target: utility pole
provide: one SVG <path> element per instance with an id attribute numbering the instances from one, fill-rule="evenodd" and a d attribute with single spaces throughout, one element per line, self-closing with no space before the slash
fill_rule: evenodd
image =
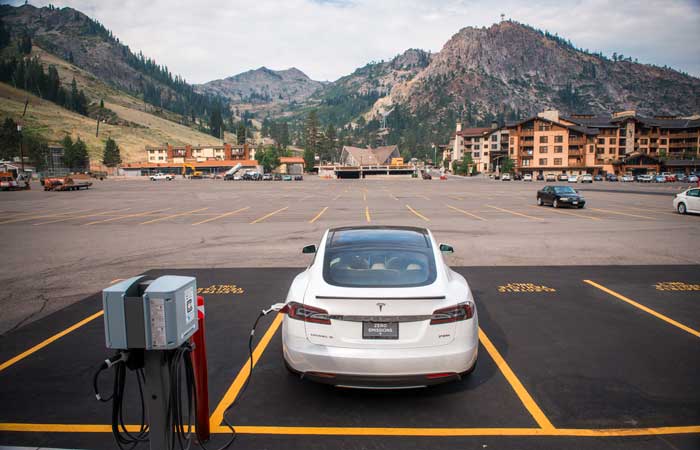
<path id="1" fill-rule="evenodd" d="M 25 169 L 24 164 L 23 148 L 22 141 L 22 126 L 23 125 L 19 124 L 17 125 L 17 129 L 19 136 L 19 142 L 20 158 L 21 164 L 22 176 L 24 176 Z"/>

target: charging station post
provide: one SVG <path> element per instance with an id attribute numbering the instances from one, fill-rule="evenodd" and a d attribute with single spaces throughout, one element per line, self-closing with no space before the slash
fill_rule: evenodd
<path id="1" fill-rule="evenodd" d="M 208 383 L 205 331 L 205 320 L 204 298 L 201 296 L 197 296 L 198 324 L 198 330 L 193 334 L 192 339 L 194 346 L 192 357 L 195 375 L 196 392 L 197 400 L 197 409 L 196 413 L 197 419 L 196 433 L 200 442 L 207 442 L 210 438 Z"/>

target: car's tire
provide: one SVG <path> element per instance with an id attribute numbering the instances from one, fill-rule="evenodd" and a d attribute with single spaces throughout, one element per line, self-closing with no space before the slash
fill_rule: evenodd
<path id="1" fill-rule="evenodd" d="M 682 202 L 678 204 L 677 209 L 678 213 L 681 214 L 686 214 L 687 212 L 687 208 L 685 204 L 685 203 Z"/>
<path id="2" fill-rule="evenodd" d="M 544 204 L 541 197 L 537 197 L 537 205 L 539 206 L 543 206 Z"/>
<path id="3" fill-rule="evenodd" d="M 582 209 L 586 206 L 584 205 L 579 205 L 578 208 L 580 209 Z"/>
<path id="4" fill-rule="evenodd" d="M 555 208 L 558 208 L 559 207 L 559 203 L 557 199 L 553 200 L 552 206 Z"/>

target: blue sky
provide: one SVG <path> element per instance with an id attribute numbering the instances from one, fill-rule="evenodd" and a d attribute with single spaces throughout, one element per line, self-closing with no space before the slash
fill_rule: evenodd
<path id="1" fill-rule="evenodd" d="M 295 66 L 317 80 L 334 80 L 371 61 L 389 59 L 409 48 L 419 48 L 437 52 L 452 35 L 465 26 L 488 26 L 500 19 L 500 15 L 555 33 L 572 41 L 575 46 L 610 55 L 614 52 L 638 58 L 639 62 L 670 66 L 700 77 L 700 0 L 530 0 L 526 1 L 424 0 L 294 0 L 267 1 L 209 0 L 148 0 L 101 1 L 97 0 L 49 1 L 29 0 L 34 5 L 72 6 L 99 20 L 133 49 L 142 51 L 193 83 L 200 83 L 263 66 L 277 70 Z"/>

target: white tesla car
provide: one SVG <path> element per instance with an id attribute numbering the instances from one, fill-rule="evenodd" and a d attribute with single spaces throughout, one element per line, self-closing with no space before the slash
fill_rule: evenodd
<path id="1" fill-rule="evenodd" d="M 281 313 L 285 314 L 282 333 L 284 360 L 289 371 L 311 380 L 343 387 L 388 389 L 421 387 L 459 379 L 475 370 L 478 350 L 478 318 L 474 299 L 466 279 L 446 266 L 441 252 L 453 252 L 452 247 L 444 244 L 437 245 L 429 229 L 411 227 L 361 226 L 329 229 L 324 235 L 318 248 L 313 245 L 304 247 L 303 253 L 316 253 L 312 264 L 294 279 Z"/>

